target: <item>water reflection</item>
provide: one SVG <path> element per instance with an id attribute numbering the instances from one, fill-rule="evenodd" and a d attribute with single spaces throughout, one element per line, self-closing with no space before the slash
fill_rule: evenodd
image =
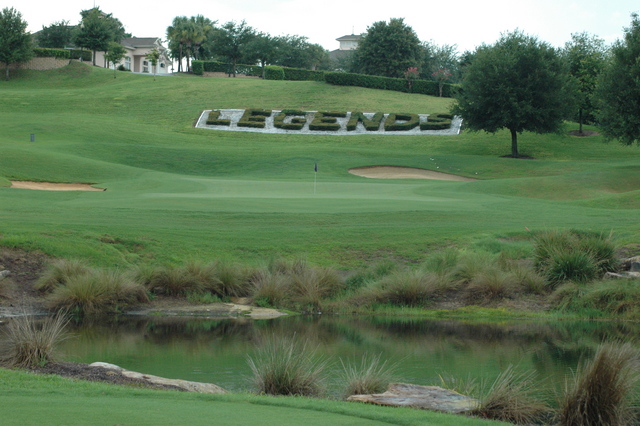
<path id="1" fill-rule="evenodd" d="M 512 363 L 523 369 L 533 369 L 553 386 L 558 386 L 569 372 L 576 367 L 581 357 L 592 355 L 597 345 L 605 341 L 635 341 L 640 331 L 640 323 L 579 321 L 481 323 L 464 321 L 438 321 L 410 318 L 347 316 L 298 316 L 266 320 L 230 319 L 220 320 L 167 317 L 130 317 L 74 324 L 70 327 L 75 337 L 64 342 L 61 349 L 65 360 L 81 362 L 105 361 L 129 369 L 167 377 L 215 383 L 230 390 L 247 390 L 250 372 L 245 359 L 265 337 L 272 335 L 292 336 L 308 341 L 310 347 L 318 347 L 319 354 L 329 358 L 333 377 L 337 375 L 339 360 L 359 360 L 363 353 L 377 354 L 398 364 L 398 380 L 419 384 L 435 384 L 442 374 L 491 379 Z"/>

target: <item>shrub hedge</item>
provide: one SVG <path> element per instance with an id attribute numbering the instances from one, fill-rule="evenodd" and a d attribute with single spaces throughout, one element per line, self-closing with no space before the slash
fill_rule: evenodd
<path id="1" fill-rule="evenodd" d="M 439 92 L 438 83 L 433 81 L 423 80 L 411 80 L 411 87 L 405 79 L 366 75 L 362 74 L 334 72 L 325 72 L 325 80 L 328 84 L 347 86 L 354 86 L 385 90 L 389 90 L 438 96 Z M 445 83 L 443 87 L 443 97 L 452 97 L 457 86 Z"/>
<path id="2" fill-rule="evenodd" d="M 341 126 L 337 121 L 337 117 L 326 115 L 329 113 L 321 112 L 315 112 L 314 120 L 310 123 L 309 128 L 310 130 L 325 131 L 335 131 L 340 130 Z"/>
<path id="3" fill-rule="evenodd" d="M 194 60 L 192 63 L 192 70 L 195 75 L 202 75 L 206 72 L 220 72 L 229 74 L 233 74 L 233 64 L 216 61 L 204 61 Z M 254 76 L 262 74 L 262 67 L 252 65 L 236 64 L 236 73 Z"/>
<path id="4" fill-rule="evenodd" d="M 76 49 L 71 49 L 70 51 L 69 49 L 71 59 L 79 59 L 83 61 L 88 62 L 92 61 L 92 53 L 91 51 Z"/>
<path id="5" fill-rule="evenodd" d="M 384 125 L 385 131 L 407 131 L 412 129 L 416 127 L 420 124 L 420 119 L 418 114 L 399 113 L 391 113 L 387 118 Z"/>
<path id="6" fill-rule="evenodd" d="M 38 48 L 34 48 L 33 50 L 35 57 L 51 57 L 61 59 L 70 59 L 70 51 L 65 49 Z"/>
<path id="7" fill-rule="evenodd" d="M 303 69 L 296 68 L 282 67 L 284 74 L 284 80 L 297 81 L 325 81 L 325 71 L 319 71 Z"/>
<path id="8" fill-rule="evenodd" d="M 265 128 L 265 119 L 271 115 L 271 110 L 255 109 L 247 109 L 237 124 L 238 127 L 263 128 Z"/>
<path id="9" fill-rule="evenodd" d="M 453 115 L 451 114 L 439 113 L 441 114 L 435 114 L 429 115 L 426 122 L 420 123 L 420 130 L 440 130 L 449 129 L 451 126 Z"/>
<path id="10" fill-rule="evenodd" d="M 210 112 L 206 122 L 207 125 L 209 125 L 230 126 L 231 121 L 227 119 L 219 119 L 219 117 L 221 113 L 219 110 L 214 110 Z"/>
<path id="11" fill-rule="evenodd" d="M 347 86 L 354 86 L 377 89 L 398 91 L 409 93 L 416 93 L 435 96 L 439 96 L 439 87 L 437 82 L 426 80 L 413 80 L 409 83 L 406 79 L 398 78 L 392 78 L 352 73 L 330 72 L 275 66 L 265 66 L 264 73 L 264 78 L 268 80 L 313 81 L 324 81 L 329 84 Z M 193 60 L 192 64 L 193 74 L 202 75 L 206 72 L 223 72 L 229 74 L 233 73 L 233 64 L 214 61 L 203 61 Z M 254 65 L 236 65 L 236 73 L 257 76 L 262 76 L 262 67 Z M 444 83 L 442 97 L 452 97 L 458 86 Z"/>
<path id="12" fill-rule="evenodd" d="M 265 69 L 265 79 L 270 80 L 284 80 L 285 78 L 284 70 L 282 67 L 276 66 L 266 66 Z"/>
<path id="13" fill-rule="evenodd" d="M 291 116 L 306 116 L 306 112 L 299 110 L 283 110 L 274 117 L 274 127 L 286 130 L 301 130 L 306 122 L 306 118 L 301 118 L 297 117 L 292 119 L 290 123 L 285 123 L 284 121 L 286 117 Z"/>
<path id="14" fill-rule="evenodd" d="M 361 112 L 352 112 L 350 119 L 347 124 L 347 131 L 353 131 L 356 129 L 358 122 L 362 122 L 364 126 L 367 131 L 375 131 L 379 130 L 381 122 L 384 116 L 384 113 L 380 112 L 375 113 L 373 117 L 369 119 Z"/>

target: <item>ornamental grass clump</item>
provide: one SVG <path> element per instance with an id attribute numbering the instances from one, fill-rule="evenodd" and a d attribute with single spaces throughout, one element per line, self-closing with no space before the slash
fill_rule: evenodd
<path id="1" fill-rule="evenodd" d="M 25 313 L 13 319 L 3 330 L 6 338 L 3 353 L 1 359 L 4 365 L 21 368 L 30 368 L 41 367 L 54 360 L 56 346 L 69 336 L 65 330 L 68 320 L 63 310 L 41 321 L 34 317 Z"/>
<path id="2" fill-rule="evenodd" d="M 43 275 L 38 280 L 35 285 L 35 288 L 43 292 L 49 292 L 59 285 L 64 285 L 70 278 L 90 273 L 92 270 L 86 263 L 80 260 L 72 259 L 55 259 L 48 267 Z"/>
<path id="3" fill-rule="evenodd" d="M 597 350 L 593 359 L 580 365 L 572 377 L 566 382 L 564 392 L 559 403 L 559 411 L 558 420 L 560 425 L 567 426 L 626 425 L 637 424 L 637 412 L 634 406 L 634 400 L 637 395 L 637 385 L 640 378 L 640 360 L 638 356 L 638 351 L 629 344 L 603 344 Z"/>
<path id="4" fill-rule="evenodd" d="M 616 247 L 611 234 L 591 233 L 580 232 L 571 230 L 565 231 L 552 230 L 538 234 L 534 241 L 534 266 L 545 278 L 549 287 L 554 288 L 563 282 L 572 281 L 580 283 L 585 283 L 601 277 L 604 273 L 616 270 L 619 262 L 615 255 Z"/>
<path id="5" fill-rule="evenodd" d="M 47 306 L 51 309 L 63 309 L 73 313 L 81 315 L 119 312 L 125 307 L 133 303 L 149 301 L 146 289 L 127 274 L 118 270 L 93 270 L 89 273 L 70 277 L 65 284 L 56 286 L 46 299 Z"/>
<path id="6" fill-rule="evenodd" d="M 255 391 L 260 394 L 278 395 L 319 396 L 324 392 L 324 380 L 323 373 L 326 366 L 326 361 L 318 357 L 315 350 L 308 349 L 308 342 L 297 341 L 295 334 L 293 337 L 269 337 L 256 351 L 254 357 L 248 356 L 247 361 L 252 372 Z"/>
<path id="7" fill-rule="evenodd" d="M 252 280 L 253 292 L 252 298 L 254 303 L 259 306 L 266 307 L 270 307 L 274 308 L 287 306 L 289 300 L 289 294 L 288 287 L 289 281 L 286 275 L 277 271 L 273 272 L 268 270 L 262 270 L 255 274 Z"/>
<path id="8" fill-rule="evenodd" d="M 486 418 L 518 424 L 533 424 L 549 415 L 549 407 L 543 402 L 537 399 L 533 395 L 536 391 L 534 384 L 534 372 L 526 372 L 520 373 L 516 372 L 512 365 L 500 373 L 486 394 L 481 400 L 479 406 L 471 414 Z"/>
<path id="9" fill-rule="evenodd" d="M 162 294 L 172 296 L 185 296 L 191 293 L 202 293 L 218 287 L 221 284 L 215 274 L 215 264 L 198 261 L 190 261 L 181 266 L 144 266 L 138 267 L 134 273 L 135 279 L 142 284 L 150 291 L 157 294 Z"/>
<path id="10" fill-rule="evenodd" d="M 397 365 L 395 364 L 389 364 L 388 360 L 381 361 L 381 354 L 371 356 L 365 353 L 362 357 L 360 363 L 345 363 L 341 358 L 340 361 L 342 367 L 341 378 L 343 380 L 345 388 L 343 395 L 346 398 L 352 395 L 358 395 L 380 393 L 385 391 L 393 379 Z"/>

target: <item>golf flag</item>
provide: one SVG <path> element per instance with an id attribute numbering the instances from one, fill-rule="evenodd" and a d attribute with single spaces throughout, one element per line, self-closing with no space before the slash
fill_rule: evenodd
<path id="1" fill-rule="evenodd" d="M 314 170 L 316 173 L 318 171 L 318 167 L 317 163 L 315 163 Z"/>

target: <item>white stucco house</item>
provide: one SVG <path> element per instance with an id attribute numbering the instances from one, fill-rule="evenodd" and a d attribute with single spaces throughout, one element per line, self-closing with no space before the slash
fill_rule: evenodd
<path id="1" fill-rule="evenodd" d="M 117 66 L 122 65 L 128 70 L 139 73 L 153 73 L 154 71 L 150 62 L 146 59 L 146 55 L 155 48 L 161 54 L 155 72 L 157 74 L 164 74 L 171 73 L 172 63 L 167 49 L 162 44 L 160 38 L 154 37 L 145 37 L 141 38 L 135 37 L 121 39 L 121 43 L 127 51 L 126 55 L 122 62 Z M 104 52 L 96 52 L 96 65 L 112 68 L 112 64 L 107 64 L 104 56 Z"/>
<path id="2" fill-rule="evenodd" d="M 333 61 L 338 61 L 345 60 L 351 56 L 353 52 L 358 46 L 358 44 L 362 36 L 360 35 L 351 34 L 340 37 L 336 39 L 339 43 L 339 48 L 330 52 L 329 53 L 329 58 Z"/>

